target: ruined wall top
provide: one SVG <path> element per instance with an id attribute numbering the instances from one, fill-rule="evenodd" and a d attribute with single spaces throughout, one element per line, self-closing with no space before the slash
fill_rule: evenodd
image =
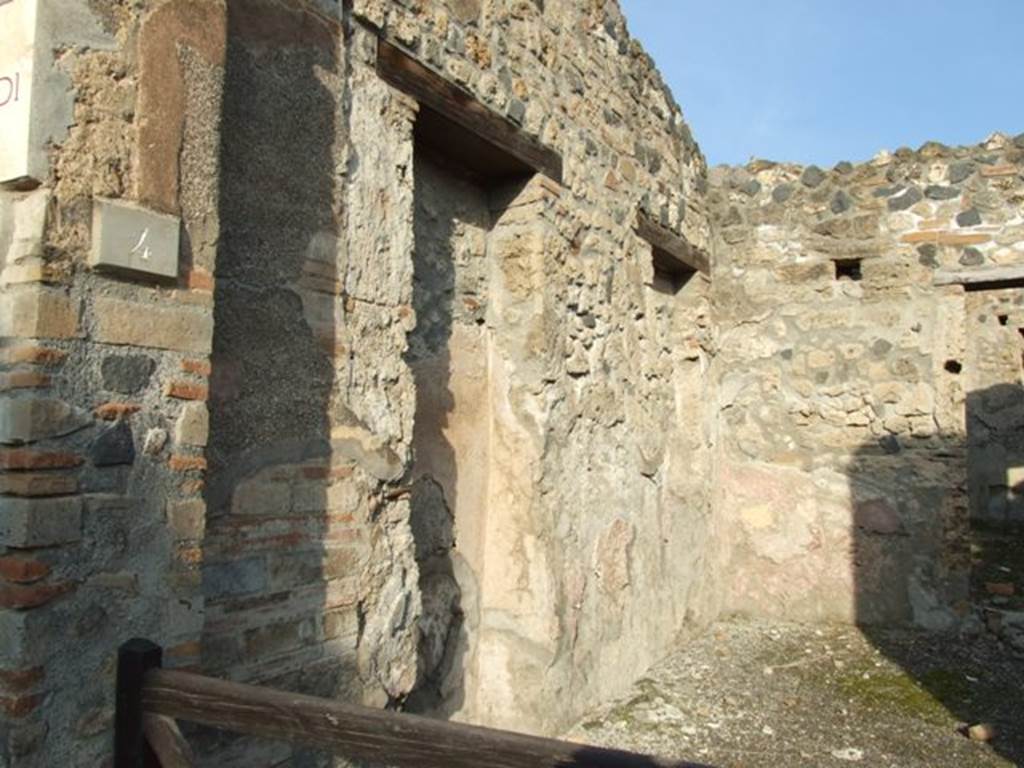
<path id="1" fill-rule="evenodd" d="M 448 0 L 429 4 L 416 0 L 354 0 L 353 15 L 466 89 L 487 105 L 565 155 L 565 186 L 571 189 L 577 202 L 589 202 L 611 214 L 617 225 L 630 224 L 638 207 L 682 234 L 699 248 L 707 247 L 709 235 L 703 201 L 707 165 L 675 101 L 650 58 L 630 36 L 618 3 L 595 0 L 585 2 L 521 0 L 509 3 L 486 0 Z M 595 190 L 618 194 L 609 211 L 607 199 L 597 203 Z"/>
<path id="2" fill-rule="evenodd" d="M 901 255 L 914 256 L 908 268 L 920 272 L 910 282 L 931 283 L 935 272 L 1006 267 L 1024 261 L 1020 244 L 1024 197 L 1024 134 L 1013 138 L 997 133 L 976 147 L 950 147 L 932 141 L 915 150 L 907 148 L 882 152 L 869 161 L 856 165 L 843 161 L 831 169 L 755 160 L 742 167 L 717 167 L 710 172 L 712 190 L 709 197 L 723 251 L 729 251 L 732 259 L 753 266 L 748 252 L 734 249 L 749 239 L 777 243 L 777 261 L 792 261 L 816 254 L 833 259 L 882 257 L 895 264 Z M 781 248 L 784 242 L 799 244 L 798 248 Z"/>

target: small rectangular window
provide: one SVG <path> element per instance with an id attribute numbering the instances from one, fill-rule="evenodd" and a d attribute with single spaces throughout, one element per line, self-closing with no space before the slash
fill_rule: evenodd
<path id="1" fill-rule="evenodd" d="M 862 278 L 862 259 L 839 259 L 834 262 L 836 280 L 845 280 L 860 281 Z"/>
<path id="2" fill-rule="evenodd" d="M 654 279 L 651 287 L 661 293 L 676 294 L 692 279 L 696 272 L 657 247 L 652 247 L 652 256 L 654 271 Z"/>

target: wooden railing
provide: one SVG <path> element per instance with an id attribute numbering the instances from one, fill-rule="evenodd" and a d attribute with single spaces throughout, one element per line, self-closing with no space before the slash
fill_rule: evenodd
<path id="1" fill-rule="evenodd" d="M 576 768 L 702 768 L 692 763 L 670 762 L 643 755 L 373 709 L 161 668 L 162 649 L 148 640 L 130 640 L 119 648 L 114 768 L 184 768 L 193 764 L 192 754 L 175 721 L 182 720 L 249 735 L 312 746 L 345 757 L 401 768 Z"/>

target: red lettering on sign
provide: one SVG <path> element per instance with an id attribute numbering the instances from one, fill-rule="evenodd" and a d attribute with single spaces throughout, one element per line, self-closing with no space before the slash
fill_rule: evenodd
<path id="1" fill-rule="evenodd" d="M 20 96 L 20 73 L 16 73 L 12 76 L 8 76 L 0 77 L 0 107 L 3 107 L 10 103 L 18 101 Z"/>

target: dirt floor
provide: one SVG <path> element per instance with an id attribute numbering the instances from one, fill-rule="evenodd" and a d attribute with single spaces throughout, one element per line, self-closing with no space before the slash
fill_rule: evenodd
<path id="1" fill-rule="evenodd" d="M 985 631 L 949 637 L 904 631 L 865 632 L 851 627 L 816 627 L 753 623 L 722 623 L 652 670 L 627 697 L 595 710 L 568 734 L 572 740 L 654 754 L 670 759 L 726 767 L 842 766 L 849 763 L 906 768 L 946 766 L 1024 766 L 1024 659 Z M 982 723 L 994 725 L 995 737 L 987 742 L 971 740 L 965 733 L 968 726 Z"/>

